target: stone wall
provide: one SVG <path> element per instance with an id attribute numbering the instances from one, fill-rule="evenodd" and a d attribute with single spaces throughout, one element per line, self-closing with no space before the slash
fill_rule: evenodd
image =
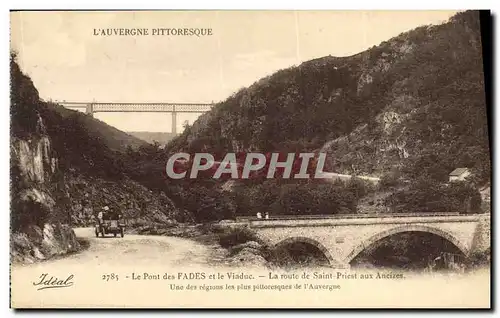
<path id="1" fill-rule="evenodd" d="M 283 220 L 250 221 L 250 228 L 256 231 L 261 239 L 270 245 L 276 245 L 285 242 L 298 241 L 312 244 L 322 251 L 334 266 L 346 265 L 360 252 L 373 243 L 390 235 L 411 231 L 428 232 L 443 237 L 455 245 L 467 256 L 473 251 L 479 248 L 486 249 L 489 245 L 489 239 L 486 235 L 489 231 L 489 218 L 478 215 L 462 215 L 458 216 L 434 216 L 369 218 L 349 219 Z"/>
<path id="2" fill-rule="evenodd" d="M 490 214 L 482 214 L 479 218 L 472 244 L 471 253 L 480 253 L 486 251 L 491 245 L 491 221 Z"/>

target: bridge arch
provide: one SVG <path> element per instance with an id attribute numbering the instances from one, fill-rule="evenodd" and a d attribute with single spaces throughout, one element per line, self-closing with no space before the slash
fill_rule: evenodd
<path id="1" fill-rule="evenodd" d="M 453 244 L 467 257 L 469 252 L 465 244 L 463 243 L 457 238 L 452 234 L 448 232 L 435 227 L 413 224 L 408 225 L 400 226 L 389 229 L 376 234 L 365 240 L 356 246 L 346 258 L 344 262 L 348 264 L 360 253 L 372 244 L 384 238 L 395 234 L 409 232 L 425 232 L 433 234 L 441 237 L 447 240 Z"/>
<path id="2" fill-rule="evenodd" d="M 332 265 L 338 263 L 332 256 L 330 252 L 324 245 L 317 241 L 313 239 L 307 237 L 295 236 L 296 237 L 291 237 L 283 240 L 274 245 L 274 249 L 278 249 L 287 245 L 290 245 L 296 243 L 304 243 L 309 244 L 317 248 L 324 254 L 328 261 L 330 265 Z"/>

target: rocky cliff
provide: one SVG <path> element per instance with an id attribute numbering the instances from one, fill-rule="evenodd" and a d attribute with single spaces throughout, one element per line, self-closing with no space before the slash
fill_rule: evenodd
<path id="1" fill-rule="evenodd" d="M 52 148 L 50 139 L 46 133 L 42 118 L 38 115 L 34 133 L 28 138 L 12 136 L 11 143 L 11 203 L 12 207 L 11 216 L 11 261 L 16 262 L 31 262 L 37 259 L 44 259 L 59 255 L 77 251 L 80 246 L 71 227 L 61 222 L 68 221 L 63 212 L 57 205 L 58 197 L 54 194 L 61 186 L 58 174 L 58 160 Z"/>

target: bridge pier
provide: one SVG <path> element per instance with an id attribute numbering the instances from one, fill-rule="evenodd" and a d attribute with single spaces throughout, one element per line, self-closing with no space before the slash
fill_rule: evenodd
<path id="1" fill-rule="evenodd" d="M 175 109 L 175 105 L 173 108 L 172 115 L 172 133 L 177 134 L 177 113 Z"/>
<path id="2" fill-rule="evenodd" d="M 87 104 L 86 107 L 86 114 L 91 115 L 89 116 L 93 117 L 94 110 L 94 106 L 91 102 L 90 104 Z"/>

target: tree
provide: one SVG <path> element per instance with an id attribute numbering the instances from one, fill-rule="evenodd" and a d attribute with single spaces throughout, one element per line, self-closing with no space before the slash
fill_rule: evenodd
<path id="1" fill-rule="evenodd" d="M 386 199 L 386 204 L 390 206 L 397 212 L 448 212 L 477 213 L 480 209 L 481 201 L 481 197 L 477 189 L 465 182 L 453 182 L 448 185 L 437 182 L 424 176 L 411 184 L 408 189 L 401 190 L 395 193 Z"/>

